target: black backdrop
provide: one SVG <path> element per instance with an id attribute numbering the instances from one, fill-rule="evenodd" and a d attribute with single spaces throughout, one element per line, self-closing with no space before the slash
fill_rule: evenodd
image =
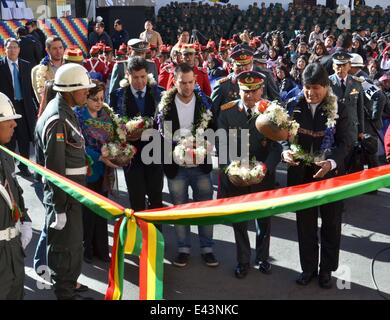
<path id="1" fill-rule="evenodd" d="M 96 16 L 101 16 L 105 24 L 105 30 L 109 35 L 114 31 L 113 26 L 115 20 L 120 19 L 123 25 L 123 28 L 128 31 L 130 38 L 138 38 L 140 33 L 144 31 L 144 25 L 145 21 L 153 17 L 154 9 L 153 7 L 137 6 L 114 6 L 112 7 L 101 7 L 96 9 Z"/>

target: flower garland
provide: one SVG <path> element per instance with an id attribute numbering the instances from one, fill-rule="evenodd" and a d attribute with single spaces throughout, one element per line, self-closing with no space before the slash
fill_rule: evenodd
<path id="1" fill-rule="evenodd" d="M 197 102 L 201 102 L 201 113 L 198 119 L 195 120 L 192 127 L 191 132 L 193 136 L 201 136 L 207 128 L 213 116 L 211 109 L 211 105 L 207 98 L 201 90 L 197 86 L 194 91 Z M 157 118 L 157 122 L 159 131 L 163 138 L 172 138 L 172 133 L 164 132 L 164 122 L 165 118 L 169 112 L 176 95 L 178 92 L 177 88 L 172 88 L 171 90 L 166 91 L 163 95 L 159 105 L 159 112 Z"/>
<path id="2" fill-rule="evenodd" d="M 309 153 L 303 150 L 303 149 L 297 142 L 295 138 L 293 143 L 290 147 L 294 154 L 294 159 L 301 161 L 307 165 L 319 161 L 324 160 L 325 153 L 331 149 L 334 143 L 334 135 L 336 131 L 336 120 L 339 118 L 338 111 L 337 97 L 333 93 L 329 87 L 329 92 L 322 105 L 322 109 L 323 109 L 327 118 L 326 123 L 326 127 L 324 136 L 322 140 L 319 152 L 315 153 Z"/>
<path id="3" fill-rule="evenodd" d="M 45 83 L 47 79 L 47 73 L 49 69 L 48 64 L 49 66 L 50 60 L 50 59 L 48 55 L 46 55 L 41 61 L 39 66 L 36 72 L 36 76 L 37 90 L 39 94 L 43 94 L 44 92 Z"/>

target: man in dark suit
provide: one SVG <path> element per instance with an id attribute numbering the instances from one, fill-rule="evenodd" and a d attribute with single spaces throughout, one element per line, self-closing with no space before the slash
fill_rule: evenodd
<path id="1" fill-rule="evenodd" d="M 17 120 L 17 125 L 14 136 L 8 146 L 12 150 L 16 150 L 16 142 L 18 145 L 19 153 L 24 157 L 29 158 L 29 150 L 30 144 L 33 140 L 36 121 L 37 110 L 35 101 L 33 99 L 33 92 L 31 80 L 31 67 L 30 63 L 19 58 L 20 51 L 19 42 L 13 38 L 9 38 L 5 42 L 6 57 L 0 61 L 0 74 L 4 77 L 0 83 L 0 91 L 7 95 L 11 100 L 17 113 L 22 115 L 22 118 Z M 30 178 L 31 174 L 25 165 L 20 163 L 19 168 L 22 175 Z"/>
<path id="2" fill-rule="evenodd" d="M 289 186 L 309 183 L 343 174 L 344 161 L 351 148 L 355 133 L 351 122 L 349 109 L 333 95 L 330 94 L 330 87 L 327 71 L 319 64 L 314 63 L 307 66 L 303 74 L 304 95 L 293 109 L 293 117 L 300 125 L 298 133 L 294 140 L 294 144 L 300 147 L 307 156 L 305 161 L 294 152 L 289 143 L 285 143 L 282 159 L 289 164 L 287 181 Z M 296 281 L 300 285 L 307 285 L 318 273 L 318 264 L 320 269 L 319 274 L 319 284 L 323 289 L 332 287 L 331 272 L 337 270 L 339 257 L 342 215 L 342 203 L 340 201 L 316 207 L 297 211 L 297 222 L 300 262 L 303 271 Z M 322 221 L 321 230 L 321 239 L 320 258 L 318 254 L 318 246 L 317 227 L 318 213 L 320 213 Z M 338 118 L 333 115 L 337 112 Z M 316 160 L 315 156 L 320 156 Z"/>
<path id="3" fill-rule="evenodd" d="M 145 117 L 155 117 L 160 100 L 162 89 L 155 83 L 148 82 L 147 64 L 145 59 L 138 57 L 134 57 L 129 62 L 127 69 L 127 78 L 128 82 L 121 88 L 116 90 L 112 95 L 111 105 L 115 112 L 130 119 L 138 115 Z M 130 165 L 125 170 L 125 176 L 132 210 L 138 211 L 146 210 L 146 195 L 148 202 L 148 209 L 161 208 L 162 206 L 163 172 L 161 163 L 145 164 L 141 158 L 142 150 L 149 142 L 138 140 L 131 143 L 137 148 L 137 152 Z"/>
<path id="4" fill-rule="evenodd" d="M 20 48 L 20 54 L 19 58 L 27 61 L 30 62 L 32 68 L 38 64 L 39 64 L 42 54 L 40 47 L 41 49 L 41 44 L 33 39 L 33 37 L 29 36 L 28 37 L 28 32 L 26 28 L 24 27 L 19 27 L 16 32 L 18 37 L 18 40 Z"/>
<path id="5" fill-rule="evenodd" d="M 204 131 L 213 127 L 213 120 L 202 121 L 206 115 L 207 119 L 212 109 L 212 101 L 200 90 L 195 90 L 195 74 L 193 68 L 184 62 L 176 66 L 174 73 L 176 88 L 166 92 L 159 108 L 159 128 L 164 138 L 164 146 L 169 145 L 174 149 L 182 137 L 194 136 L 195 132 L 200 134 L 200 130 Z M 172 153 L 165 148 L 164 153 L 164 172 L 168 181 L 168 187 L 171 198 L 171 202 L 175 205 L 189 203 L 188 190 L 191 186 L 194 201 L 200 201 L 211 200 L 213 196 L 213 191 L 210 173 L 213 165 L 205 158 L 203 163 L 182 163 L 172 157 Z M 176 267 L 184 267 L 188 264 L 191 248 L 191 234 L 189 225 L 175 225 L 177 237 L 178 254 L 173 263 Z M 216 267 L 220 264 L 213 254 L 213 225 L 200 225 L 198 229 L 202 257 L 206 265 L 210 267 Z"/>
<path id="6" fill-rule="evenodd" d="M 233 184 L 228 177 L 224 170 L 220 170 L 219 178 L 219 187 L 218 198 L 230 197 L 253 193 L 273 189 L 275 186 L 275 170 L 277 165 L 280 161 L 281 145 L 277 142 L 272 141 L 268 139 L 256 129 L 255 124 L 258 113 L 256 109 L 256 103 L 260 101 L 262 96 L 265 79 L 264 75 L 258 72 L 252 71 L 244 71 L 237 78 L 240 89 L 240 99 L 228 103 L 222 106 L 218 119 L 218 127 L 228 133 L 229 140 L 225 145 L 219 144 L 219 151 L 220 167 L 224 168 L 234 160 L 234 155 L 230 154 L 227 146 L 237 144 L 237 150 L 240 150 L 249 143 L 248 155 L 240 154 L 241 159 L 248 161 L 253 158 L 264 163 L 266 167 L 266 174 L 263 180 L 259 183 L 248 186 L 238 186 Z M 251 248 L 248 233 L 248 221 L 234 223 L 233 226 L 236 243 L 238 264 L 235 270 L 235 276 L 238 278 L 244 278 L 249 271 L 250 265 Z M 271 266 L 268 261 L 269 255 L 271 220 L 269 218 L 256 219 L 256 252 L 255 263 L 259 266 L 259 270 L 266 274 L 271 273 Z M 227 154 L 227 163 L 221 163 L 223 154 Z M 233 136 L 228 132 L 232 129 L 236 130 Z M 245 128 L 249 133 L 244 133 Z"/>
<path id="7" fill-rule="evenodd" d="M 38 42 L 39 42 L 41 50 L 42 58 L 44 58 L 46 53 L 45 54 L 44 49 L 46 45 L 46 37 L 43 31 L 38 27 L 37 22 L 38 21 L 32 20 L 27 22 L 26 22 L 25 26 L 27 29 L 30 35 Z"/>

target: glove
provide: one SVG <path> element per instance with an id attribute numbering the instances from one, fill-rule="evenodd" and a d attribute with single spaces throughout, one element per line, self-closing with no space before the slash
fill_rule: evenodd
<path id="1" fill-rule="evenodd" d="M 49 226 L 57 230 L 61 230 L 65 227 L 67 220 L 66 213 L 59 213 L 61 214 L 56 214 L 55 217 L 56 218 L 54 222 Z"/>
<path id="2" fill-rule="evenodd" d="M 22 246 L 24 250 L 26 249 L 32 238 L 32 223 L 30 222 L 24 222 L 20 224 L 21 240 Z"/>

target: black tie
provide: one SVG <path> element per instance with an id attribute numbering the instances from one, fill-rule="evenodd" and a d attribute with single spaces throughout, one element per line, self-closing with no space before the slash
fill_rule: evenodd
<path id="1" fill-rule="evenodd" d="M 252 117 L 252 111 L 249 107 L 247 110 L 247 118 L 249 121 Z"/>
<path id="2" fill-rule="evenodd" d="M 344 79 L 341 79 L 341 88 L 343 95 L 345 93 L 346 89 L 345 82 L 344 84 Z"/>

